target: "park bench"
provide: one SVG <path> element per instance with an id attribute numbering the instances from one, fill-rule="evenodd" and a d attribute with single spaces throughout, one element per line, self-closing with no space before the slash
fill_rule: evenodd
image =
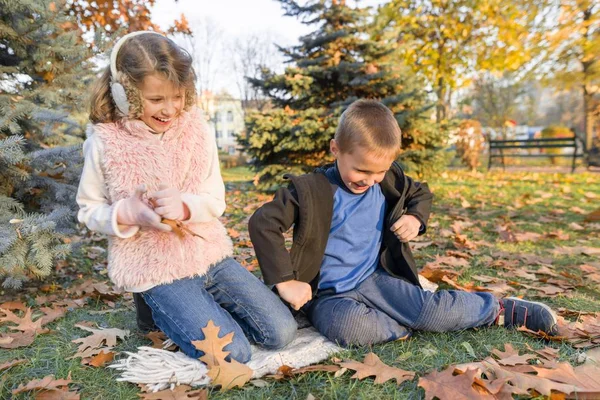
<path id="1" fill-rule="evenodd" d="M 493 159 L 500 158 L 503 169 L 505 168 L 505 157 L 572 157 L 572 167 L 571 172 L 575 171 L 576 163 L 576 159 L 583 157 L 583 147 L 578 144 L 578 138 L 574 136 L 566 138 L 550 138 L 528 139 L 504 140 L 488 140 L 489 146 L 489 157 L 488 170 L 492 168 Z M 533 154 L 529 152 L 515 152 L 511 150 L 536 149 L 540 150 L 545 149 L 570 149 L 574 149 L 572 154 L 539 153 Z"/>

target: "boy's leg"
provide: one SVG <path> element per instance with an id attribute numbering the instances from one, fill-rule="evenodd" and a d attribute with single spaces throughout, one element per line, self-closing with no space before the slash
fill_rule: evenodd
<path id="1" fill-rule="evenodd" d="M 308 316 L 315 327 L 325 336 L 332 341 L 336 342 L 342 346 L 365 345 L 387 342 L 395 340 L 409 338 L 411 331 L 402 326 L 384 313 L 366 305 L 358 299 L 354 290 L 340 294 L 317 297 L 307 307 Z"/>
<path id="2" fill-rule="evenodd" d="M 204 354 L 195 348 L 191 342 L 197 340 L 203 340 L 205 337 L 201 329 L 205 327 L 210 319 L 215 325 L 220 327 L 219 336 L 221 337 L 231 332 L 234 334 L 232 343 L 226 346 L 225 350 L 230 351 L 230 356 L 237 361 L 244 363 L 250 360 L 250 345 L 241 328 L 228 312 L 218 305 L 211 294 L 205 288 L 206 276 L 176 280 L 170 284 L 160 285 L 142 293 L 146 302 L 150 306 L 155 323 L 163 332 L 179 346 L 184 353 L 193 358 L 200 358 Z"/>
<path id="3" fill-rule="evenodd" d="M 440 332 L 460 330 L 493 324 L 499 315 L 501 307 L 497 298 L 489 293 L 474 293 L 451 290 L 442 290 L 435 292 L 426 291 L 404 280 L 393 277 L 380 268 L 361 284 L 357 289 L 367 305 L 382 311 L 402 325 L 418 330 Z"/>
<path id="4" fill-rule="evenodd" d="M 403 280 L 392 277 L 383 270 L 379 269 L 359 286 L 358 292 L 366 298 L 365 302 L 386 313 L 401 324 L 414 329 L 440 332 L 459 330 L 483 326 L 488 326 L 498 322 L 507 327 L 514 327 L 523 325 L 532 330 L 536 331 L 541 330 L 549 334 L 554 334 L 556 330 L 556 318 L 548 306 L 540 303 L 519 299 L 507 298 L 500 301 L 490 293 L 480 292 L 473 293 L 461 291 L 443 290 L 436 292 L 428 292 Z M 504 324 L 498 318 L 503 316 Z"/>
<path id="5" fill-rule="evenodd" d="M 218 264 L 213 266 L 207 276 L 207 289 L 221 307 L 229 312 L 241 327 L 249 339 L 259 345 L 271 349 L 280 348 L 286 345 L 294 339 L 297 331 L 297 325 L 291 313 L 278 296 L 274 293 L 255 276 L 242 267 L 238 262 L 231 258 L 227 258 Z"/>
<path id="6" fill-rule="evenodd" d="M 147 305 L 141 293 L 133 293 L 133 298 L 136 310 L 136 315 L 137 325 L 140 330 L 145 333 L 158 329 L 155 325 L 154 321 L 152 317 L 152 312 L 151 308 Z"/>

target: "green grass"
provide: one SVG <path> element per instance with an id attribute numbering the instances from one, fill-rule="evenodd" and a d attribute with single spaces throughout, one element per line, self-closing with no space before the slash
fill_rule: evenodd
<path id="1" fill-rule="evenodd" d="M 226 183 L 233 182 L 244 182 L 251 181 L 254 177 L 255 174 L 247 167 L 243 166 L 239 166 L 241 167 L 237 167 L 221 170 L 223 179 Z"/>
<path id="2" fill-rule="evenodd" d="M 503 173 L 497 170 L 489 174 L 472 174 L 453 170 L 428 183 L 436 198 L 427 236 L 434 244 L 415 253 L 419 266 L 454 248 L 451 238 L 444 238 L 439 234 L 457 221 L 472 223 L 462 231 L 472 241 L 481 242 L 473 253 L 470 266 L 456 280 L 462 284 L 470 283 L 472 275 L 498 276 L 501 270 L 490 266 L 496 252 L 505 251 L 515 255 L 527 254 L 551 258 L 554 270 L 568 272 L 580 278 L 581 286 L 567 296 L 545 297 L 536 292 L 519 289 L 514 294 L 523 295 L 543 301 L 553 306 L 585 311 L 600 311 L 600 288 L 577 269 L 580 264 L 598 262 L 598 258 L 581 255 L 553 254 L 555 248 L 582 246 L 600 248 L 600 236 L 591 226 L 581 231 L 570 230 L 569 223 L 582 223 L 583 215 L 596 209 L 600 201 L 600 174 Z M 0 399 L 11 398 L 10 391 L 22 383 L 51 374 L 64 379 L 70 371 L 83 399 L 137 399 L 138 388 L 134 385 L 115 381 L 119 374 L 111 369 L 81 366 L 79 359 L 66 360 L 76 352 L 77 344 L 70 341 L 88 334 L 74 326 L 79 320 L 95 321 L 99 326 L 131 330 L 131 337 L 116 347 L 117 351 L 135 351 L 136 347 L 151 343 L 136 331 L 134 313 L 129 302 L 124 300 L 117 304 L 118 312 L 98 315 L 89 311 L 105 309 L 102 303 L 90 300 L 87 306 L 73 311 L 49 326 L 54 332 L 38 336 L 33 345 L 26 348 L 0 351 L 0 364 L 18 358 L 28 359 L 27 363 L 0 372 Z M 421 374 L 453 364 L 474 361 L 487 357 L 494 348 L 502 348 L 507 342 L 519 349 L 545 347 L 546 343 L 503 328 L 487 328 L 451 333 L 416 333 L 410 340 L 362 348 L 346 350 L 336 357 L 360 360 L 367 352 L 374 351 L 385 363 Z M 349 371 L 338 379 L 327 373 L 309 373 L 287 381 L 266 380 L 269 386 L 260 388 L 251 385 L 224 393 L 211 390 L 210 399 L 304 399 L 310 394 L 319 399 L 423 399 L 425 393 L 417 387 L 417 379 L 398 386 L 393 383 L 375 385 L 370 378 L 360 381 L 350 378 L 353 372 Z M 248 182 L 253 176 L 245 167 L 222 171 L 228 187 L 228 209 L 224 218 L 228 227 L 238 230 L 242 235 L 236 241 L 239 248 L 248 235 L 243 231 L 248 215 L 269 196 L 253 191 Z M 566 240 L 546 239 L 534 242 L 507 243 L 499 241 L 496 226 L 508 223 L 513 232 L 537 232 L 542 234 L 560 230 L 569 235 Z M 101 278 L 94 266 L 100 261 L 85 258 L 85 247 L 71 260 L 77 267 L 73 274 Z M 581 351 L 564 344 L 550 344 L 560 350 L 560 359 L 574 363 Z M 69 286 L 73 283 L 67 274 L 51 278 L 59 285 Z M 34 286 L 24 291 L 26 299 L 33 305 L 32 298 L 40 294 Z M 34 398 L 30 393 L 14 397 L 18 399 Z M 519 268 L 537 269 L 538 265 L 524 266 L 521 261 Z M 97 247 L 105 242 L 94 242 Z M 464 208 L 465 200 L 471 206 Z"/>

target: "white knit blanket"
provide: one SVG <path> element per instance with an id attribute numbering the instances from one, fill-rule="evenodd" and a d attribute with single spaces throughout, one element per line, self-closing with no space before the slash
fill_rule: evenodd
<path id="1" fill-rule="evenodd" d="M 180 352 L 174 352 L 142 346 L 137 353 L 125 352 L 129 356 L 109 366 L 123 372 L 117 380 L 147 385 L 148 390 L 157 391 L 180 384 L 195 386 L 207 385 L 210 381 L 205 364 L 196 359 L 191 358 Z M 252 359 L 246 364 L 254 371 L 253 378 L 256 379 L 268 374 L 274 374 L 283 365 L 298 368 L 317 363 L 327 359 L 331 355 L 343 349 L 327 339 L 311 326 L 305 318 L 297 318 L 300 328 L 294 341 L 282 349 L 276 350 L 267 350 L 252 345 Z M 419 275 L 420 282 L 425 290 L 436 291 L 438 286 Z"/>
<path id="2" fill-rule="evenodd" d="M 180 352 L 174 352 L 142 346 L 137 353 L 125 352 L 129 356 L 109 366 L 122 372 L 118 381 L 146 384 L 148 389 L 152 391 L 157 391 L 180 384 L 199 386 L 209 384 L 210 378 L 206 375 L 207 371 L 205 364 L 196 359 L 191 358 Z M 299 329 L 295 340 L 281 350 L 266 350 L 252 345 L 252 359 L 246 364 L 254 371 L 253 378 L 259 378 L 267 374 L 276 373 L 279 367 L 283 365 L 297 368 L 320 362 L 342 349 L 327 339 L 312 327 Z"/>

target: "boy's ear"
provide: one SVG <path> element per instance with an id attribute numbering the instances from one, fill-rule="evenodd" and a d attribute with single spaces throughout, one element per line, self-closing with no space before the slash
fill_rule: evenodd
<path id="1" fill-rule="evenodd" d="M 336 157 L 338 156 L 339 152 L 339 148 L 337 143 L 335 139 L 331 139 L 330 144 L 330 150 L 332 154 Z"/>

